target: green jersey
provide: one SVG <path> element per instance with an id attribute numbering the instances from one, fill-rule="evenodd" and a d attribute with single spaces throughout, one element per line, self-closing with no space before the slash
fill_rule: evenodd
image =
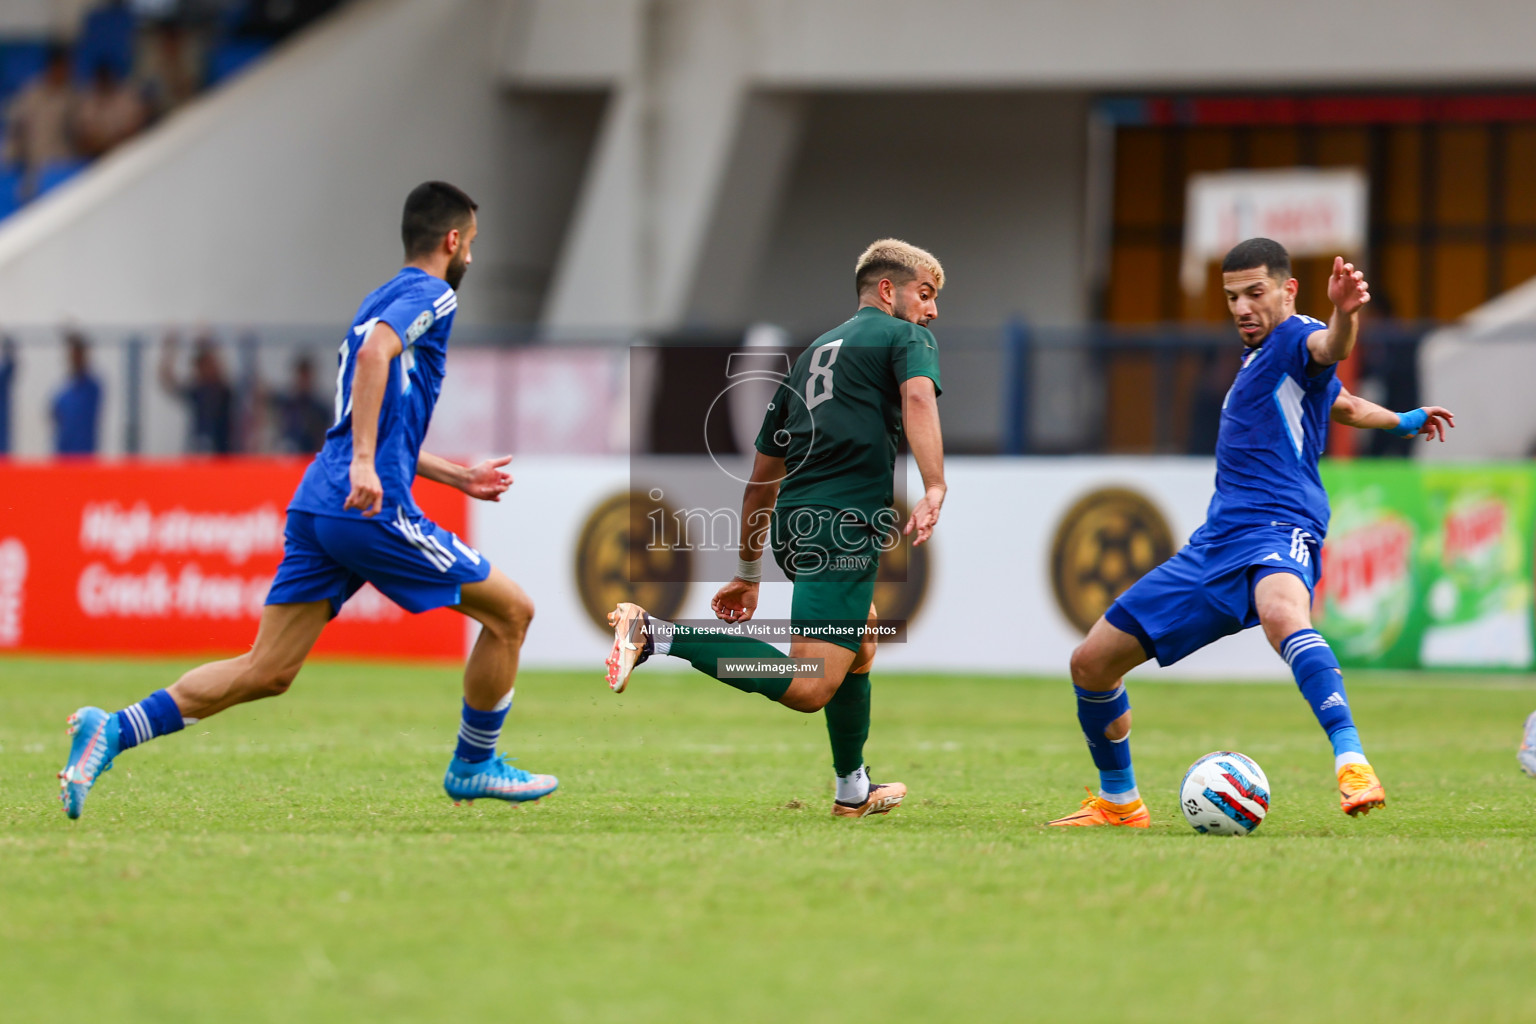
<path id="1" fill-rule="evenodd" d="M 786 459 L 786 473 L 777 500 L 777 508 L 819 506 L 856 511 L 869 520 L 892 503 L 895 461 L 902 428 L 900 387 L 906 380 L 919 376 L 930 377 L 939 392 L 938 344 L 929 329 L 865 306 L 841 326 L 819 337 L 799 358 L 766 413 L 755 447 L 761 453 Z"/>

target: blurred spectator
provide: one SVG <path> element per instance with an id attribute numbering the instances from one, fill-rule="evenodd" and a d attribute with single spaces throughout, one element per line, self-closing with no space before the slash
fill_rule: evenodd
<path id="1" fill-rule="evenodd" d="M 302 355 L 293 363 L 293 376 L 288 390 L 271 395 L 268 403 L 275 421 L 278 450 L 286 453 L 311 454 L 319 451 L 334 417 L 334 408 L 316 396 L 314 389 L 314 365 L 309 355 Z"/>
<path id="2" fill-rule="evenodd" d="M 306 25 L 338 5 L 339 0 L 248 0 L 243 4 L 244 12 L 235 23 L 236 34 L 245 37 L 256 37 L 276 40 Z"/>
<path id="3" fill-rule="evenodd" d="M 167 20 L 174 19 L 180 12 L 180 8 L 184 7 L 184 0 L 131 0 L 129 5 L 137 17 L 142 20 Z"/>
<path id="4" fill-rule="evenodd" d="M 153 116 L 162 116 L 190 100 L 201 88 L 200 74 L 203 58 L 196 36 L 178 21 L 165 21 L 148 26 L 141 35 L 135 78 L 142 89 Z"/>
<path id="5" fill-rule="evenodd" d="M 180 338 L 173 332 L 165 338 L 160 366 L 160 377 L 163 388 L 186 402 L 189 414 L 188 452 L 202 454 L 230 454 L 233 450 L 232 426 L 234 407 L 234 392 L 226 377 L 216 342 L 205 334 L 194 342 L 192 354 L 192 375 L 184 381 L 177 377 L 174 363 L 180 347 Z"/>
<path id="6" fill-rule="evenodd" d="M 84 157 L 93 159 L 106 153 L 141 130 L 148 119 L 148 109 L 139 92 L 120 77 L 111 63 L 104 60 L 96 65 L 90 86 L 80 97 L 74 108 L 73 136 L 77 149 Z"/>
<path id="7" fill-rule="evenodd" d="M 88 11 L 82 20 L 75 44 L 76 67 L 77 77 L 82 78 L 94 74 L 103 63 L 107 64 L 118 79 L 127 77 L 131 68 L 136 28 L 134 13 L 124 0 L 107 0 Z"/>
<path id="8" fill-rule="evenodd" d="M 51 164 L 73 161 L 77 156 L 70 134 L 70 123 L 78 95 L 70 79 L 68 53 L 60 47 L 49 50 L 46 68 L 41 75 L 18 93 L 7 108 L 5 118 L 4 162 L 23 171 L 22 198 L 29 198 L 36 192 L 39 174 Z"/>
<path id="9" fill-rule="evenodd" d="M 97 451 L 98 423 L 102 392 L 101 385 L 89 369 L 89 351 L 87 339 L 78 332 L 71 331 L 64 336 L 68 352 L 69 378 L 63 389 L 55 396 L 52 408 L 55 433 L 55 451 L 61 455 L 91 455 Z"/>
<path id="10" fill-rule="evenodd" d="M 10 454 L 11 389 L 16 365 L 14 340 L 8 336 L 0 337 L 0 455 Z"/>
<path id="11" fill-rule="evenodd" d="M 1197 382 L 1190 412 L 1189 431 L 1186 453 L 1193 455 L 1211 455 L 1215 453 L 1222 408 L 1236 368 L 1236 362 L 1228 348 L 1209 349 L 1204 356 L 1204 364 Z"/>

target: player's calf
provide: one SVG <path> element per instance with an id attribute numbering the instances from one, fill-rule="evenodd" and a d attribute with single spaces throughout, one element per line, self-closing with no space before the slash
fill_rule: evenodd
<path id="1" fill-rule="evenodd" d="M 482 624 L 483 630 L 491 633 L 498 642 L 520 649 L 533 619 L 535 610 L 533 603 L 521 589 L 517 588 L 513 593 L 509 594 L 492 609 L 476 609 L 475 618 Z"/>
<path id="2" fill-rule="evenodd" d="M 828 707 L 836 695 L 841 684 L 841 678 L 835 680 L 824 675 L 811 677 L 796 677 L 778 701 L 786 707 L 807 714 L 818 712 Z"/>
<path id="3" fill-rule="evenodd" d="M 240 686 L 236 693 L 242 698 L 239 702 L 282 696 L 288 692 L 300 671 L 301 666 L 276 666 L 249 664 L 246 670 L 242 672 L 239 678 Z"/>
<path id="4" fill-rule="evenodd" d="M 1352 817 L 1385 805 L 1384 790 L 1363 751 L 1363 745 L 1352 717 L 1341 668 L 1327 641 L 1314 629 L 1299 629 L 1282 640 L 1279 649 L 1292 671 L 1299 690 L 1328 737 L 1333 749 L 1342 810 Z"/>
<path id="5" fill-rule="evenodd" d="M 1070 663 L 1078 720 L 1100 779 L 1099 793 L 1084 804 L 1078 813 L 1050 822 L 1054 825 L 1146 824 L 1146 813 L 1139 794 L 1130 752 L 1131 708 L 1122 675 L 1148 658 L 1142 642 L 1135 634 L 1101 617 L 1072 655 Z M 1129 628 L 1140 630 L 1123 610 L 1115 608 Z"/>
<path id="6" fill-rule="evenodd" d="M 771 700 L 780 701 L 792 683 L 783 673 L 739 674 L 722 669 L 722 662 L 742 660 L 762 663 L 786 661 L 787 655 L 760 639 L 667 622 L 656 618 L 637 605 L 625 601 L 608 614 L 608 621 L 614 628 L 614 640 L 606 662 L 607 681 L 614 693 L 623 692 L 634 669 L 654 655 L 668 655 L 686 661 L 701 673 L 743 692 L 760 694 Z"/>

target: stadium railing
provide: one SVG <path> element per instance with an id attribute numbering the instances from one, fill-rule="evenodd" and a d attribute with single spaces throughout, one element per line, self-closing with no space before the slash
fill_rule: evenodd
<path id="1" fill-rule="evenodd" d="M 946 449 L 957 454 L 1210 454 L 1222 399 L 1237 367 L 1239 346 L 1221 327 L 1167 325 L 1134 330 L 1098 325 L 1076 328 L 1039 328 L 1020 322 L 990 326 L 936 326 L 942 349 Z M 727 350 L 742 344 L 742 333 L 716 332 L 649 337 L 595 334 L 549 339 L 528 326 L 462 326 L 456 330 L 438 424 L 458 445 L 477 439 L 476 450 L 609 454 L 628 451 L 629 364 L 635 347 L 682 344 Z M 185 403 L 162 387 L 159 370 L 168 333 L 180 338 L 172 360 L 177 377 L 186 380 L 195 339 L 210 338 L 235 397 L 234 450 L 258 454 L 279 450 L 267 399 L 288 389 L 296 360 L 306 356 L 313 365 L 313 396 L 328 405 L 334 394 L 338 333 L 334 327 L 240 326 L 173 328 L 140 326 L 81 329 L 90 344 L 90 365 L 102 386 L 101 455 L 181 455 L 188 449 Z M 0 328 L 13 344 L 17 359 L 8 402 L 11 454 L 45 458 L 52 450 L 51 403 L 68 376 L 63 327 Z M 1430 324 L 1371 321 L 1363 334 L 1355 389 L 1396 409 L 1420 405 L 1417 351 Z M 699 400 L 699 383 L 659 376 L 642 399 L 658 407 Z M 1360 436 L 1359 455 L 1404 455 L 1410 444 L 1375 432 Z M 809 336 L 790 338 L 795 348 L 811 341 Z"/>

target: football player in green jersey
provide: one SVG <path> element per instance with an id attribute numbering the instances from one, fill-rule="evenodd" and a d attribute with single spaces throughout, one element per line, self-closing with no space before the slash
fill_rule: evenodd
<path id="1" fill-rule="evenodd" d="M 880 554 L 910 534 L 915 545 L 926 543 L 938 521 L 945 495 L 942 440 L 936 401 L 940 388 L 937 344 L 927 325 L 937 317 L 936 300 L 945 272 L 932 254 L 894 238 L 871 244 L 857 261 L 855 276 L 859 305 L 855 315 L 811 344 L 776 391 L 756 440 L 755 464 L 743 498 L 738 573 L 716 593 L 711 607 L 720 620 L 734 624 L 749 621 L 757 608 L 763 548 L 771 544 L 776 561 L 793 583 L 789 656 L 755 637 L 675 625 L 651 617 L 640 606 L 623 602 L 609 615 L 616 637 L 607 663 L 610 688 L 621 693 L 635 667 L 654 654 L 669 654 L 744 692 L 759 693 L 799 712 L 825 712 L 837 781 L 833 814 L 852 818 L 889 812 L 907 793 L 903 783 L 872 783 L 862 755 L 870 720 L 870 673 L 875 655 L 873 596 Z M 892 506 L 896 456 L 903 431 L 926 488 L 903 528 Z M 821 670 L 798 675 L 790 664 L 775 676 L 773 663 L 819 661 Z"/>

